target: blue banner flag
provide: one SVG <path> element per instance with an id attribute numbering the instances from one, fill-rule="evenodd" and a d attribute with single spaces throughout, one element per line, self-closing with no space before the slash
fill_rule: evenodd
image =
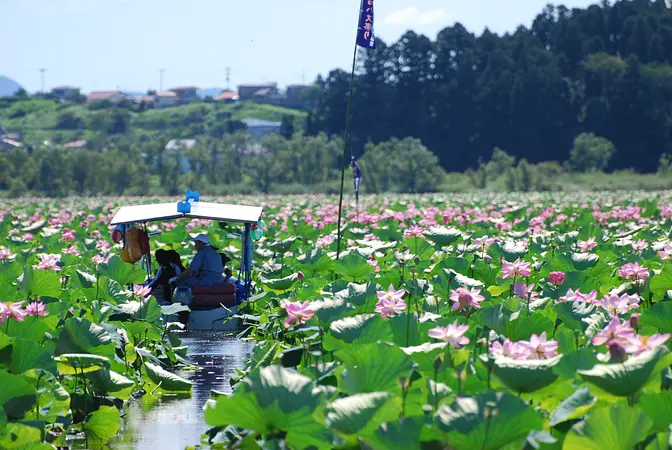
<path id="1" fill-rule="evenodd" d="M 359 46 L 371 49 L 375 49 L 376 45 L 373 25 L 374 23 L 374 5 L 373 7 L 374 0 L 362 0 L 361 6 L 360 17 L 358 28 L 357 43 Z"/>
<path id="2" fill-rule="evenodd" d="M 356 197 L 356 201 L 358 204 L 359 193 L 359 189 L 361 178 L 361 172 L 356 162 L 354 157 L 355 156 L 351 157 L 351 167 L 353 171 L 353 175 L 354 187 Z"/>

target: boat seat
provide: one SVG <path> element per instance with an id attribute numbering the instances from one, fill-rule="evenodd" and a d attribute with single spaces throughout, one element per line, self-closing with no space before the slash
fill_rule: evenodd
<path id="1" fill-rule="evenodd" d="M 223 283 L 212 286 L 192 286 L 192 302 L 190 308 L 193 310 L 204 310 L 220 308 L 223 305 L 229 307 L 235 305 L 236 301 L 236 286 L 233 284 L 226 281 Z"/>

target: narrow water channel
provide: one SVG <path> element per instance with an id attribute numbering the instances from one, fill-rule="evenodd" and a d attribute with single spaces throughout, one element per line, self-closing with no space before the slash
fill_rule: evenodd
<path id="1" fill-rule="evenodd" d="M 242 368 L 252 349 L 253 344 L 215 332 L 185 332 L 180 337 L 184 345 L 189 347 L 188 360 L 198 365 L 200 369 L 194 372 L 180 371 L 175 373 L 194 382 L 191 397 L 164 397 L 157 400 L 144 396 L 142 401 L 131 403 L 127 408 L 122 431 L 108 446 L 114 450 L 181 450 L 190 445 L 198 444 L 202 435 L 208 428 L 203 419 L 203 406 L 210 397 L 211 389 L 231 393 L 229 380 L 237 368 Z"/>

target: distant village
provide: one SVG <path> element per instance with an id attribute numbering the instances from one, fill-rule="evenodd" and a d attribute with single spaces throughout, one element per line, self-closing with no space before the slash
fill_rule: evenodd
<path id="1" fill-rule="evenodd" d="M 131 94 L 120 91 L 93 91 L 83 96 L 80 88 L 69 86 L 60 86 L 52 88 L 48 95 L 63 102 L 72 101 L 89 105 L 99 102 L 108 102 L 112 103 L 133 102 L 145 109 L 160 109 L 174 107 L 200 101 L 210 101 L 228 103 L 235 103 L 241 101 L 249 101 L 288 108 L 306 110 L 311 108 L 309 92 L 312 86 L 300 85 L 291 85 L 281 91 L 275 82 L 270 84 L 239 85 L 236 90 L 224 89 L 216 96 L 203 98 L 199 93 L 199 88 L 181 86 L 166 90 L 150 91 L 144 95 Z M 242 120 L 251 136 L 258 139 L 264 135 L 280 131 L 281 122 L 270 121 L 253 118 L 247 118 Z M 5 131 L 0 126 L 0 149 L 6 150 L 24 147 L 21 134 Z M 196 145 L 196 140 L 192 139 L 171 140 L 167 145 L 166 150 L 176 147 L 188 149 Z M 62 147 L 69 148 L 85 148 L 89 142 L 81 139 L 65 143 Z M 264 151 L 256 145 L 254 149 L 257 152 Z M 50 141 L 45 141 L 44 145 L 51 146 Z"/>
<path id="2" fill-rule="evenodd" d="M 309 106 L 306 103 L 306 92 L 310 90 L 310 86 L 302 85 L 291 85 L 281 92 L 276 83 L 260 85 L 239 85 L 237 91 L 226 89 L 211 99 L 218 102 L 254 101 L 254 102 L 296 109 L 304 109 Z M 147 95 L 139 96 L 125 93 L 121 91 L 92 91 L 86 97 L 86 103 L 88 104 L 100 101 L 120 102 L 126 100 L 133 101 L 151 108 L 161 108 L 172 107 L 202 100 L 198 93 L 199 88 L 181 86 L 162 91 L 149 91 Z M 79 88 L 68 86 L 60 86 L 52 89 L 50 94 L 62 100 L 67 100 L 81 96 Z"/>

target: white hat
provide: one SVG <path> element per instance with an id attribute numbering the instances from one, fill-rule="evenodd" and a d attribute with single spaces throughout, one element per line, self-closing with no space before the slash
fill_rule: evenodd
<path id="1" fill-rule="evenodd" d="M 193 238 L 190 238 L 189 241 L 191 241 L 196 242 L 194 241 L 199 241 L 207 245 L 211 244 L 210 243 L 209 239 L 207 235 L 207 234 L 202 233 Z"/>

